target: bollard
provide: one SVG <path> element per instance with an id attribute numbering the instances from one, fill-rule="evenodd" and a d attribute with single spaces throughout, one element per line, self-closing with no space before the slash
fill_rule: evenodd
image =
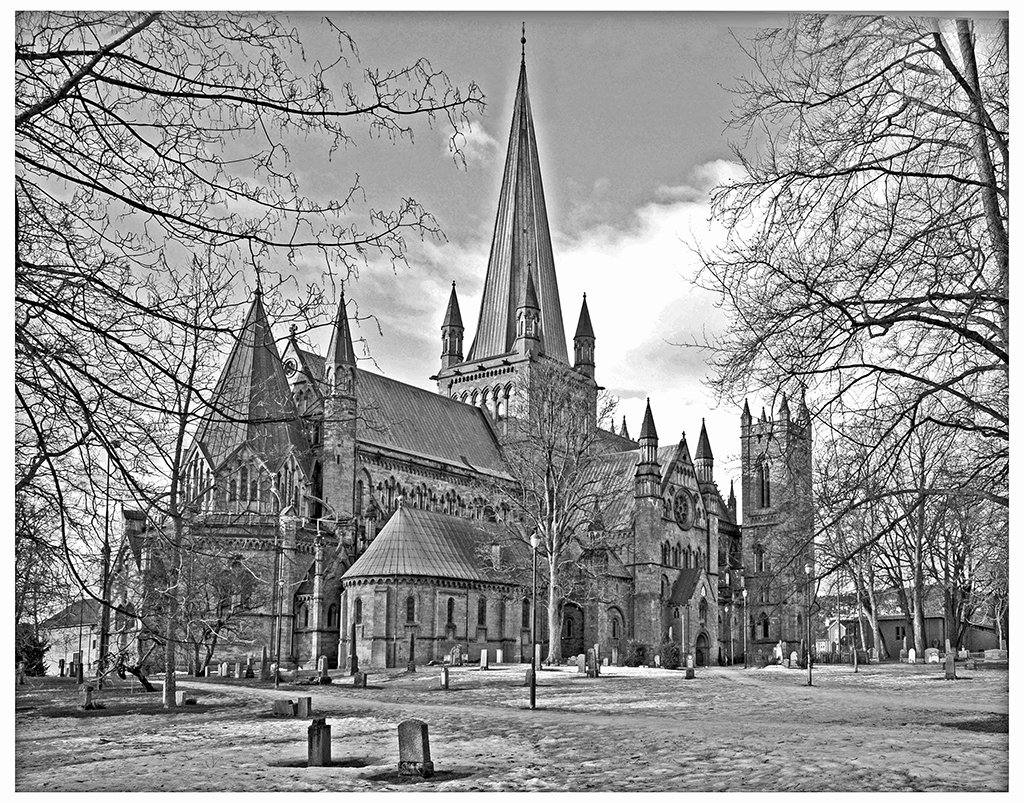
<path id="1" fill-rule="evenodd" d="M 440 679 L 440 688 L 445 690 L 449 690 L 449 670 L 447 666 L 443 666 L 441 670 Z"/>
<path id="2" fill-rule="evenodd" d="M 415 645 L 416 639 L 415 632 L 410 632 L 409 655 L 409 659 L 407 665 L 407 672 L 416 672 L 415 651 Z"/>
<path id="3" fill-rule="evenodd" d="M 356 624 L 353 622 L 350 629 L 349 650 L 347 662 L 348 673 L 354 676 L 359 671 L 358 664 L 358 659 L 356 651 Z"/>
<path id="4" fill-rule="evenodd" d="M 367 673 L 357 670 L 353 676 L 353 686 L 357 688 L 367 688 Z"/>
<path id="5" fill-rule="evenodd" d="M 331 765 L 331 727 L 326 722 L 326 718 L 315 718 L 307 729 L 308 751 L 307 767 L 317 766 L 326 767 Z"/>
<path id="6" fill-rule="evenodd" d="M 489 664 L 488 651 L 486 648 L 481 651 L 480 660 L 480 670 L 489 670 Z"/>
<path id="7" fill-rule="evenodd" d="M 504 663 L 503 649 L 496 649 L 496 655 L 495 664 L 499 665 Z"/>
<path id="8" fill-rule="evenodd" d="M 431 777 L 434 773 L 434 768 L 430 755 L 428 727 L 425 722 L 414 719 L 409 719 L 399 724 L 398 729 L 400 758 L 399 765 L 399 772 L 404 775 L 419 775 L 425 778 Z"/>
<path id="9" fill-rule="evenodd" d="M 93 710 L 99 708 L 93 700 L 94 687 L 91 685 L 85 685 L 82 691 L 82 708 L 85 710 Z"/>
<path id="10" fill-rule="evenodd" d="M 952 651 L 946 652 L 945 661 L 945 680 L 956 680 L 955 659 L 955 655 Z"/>

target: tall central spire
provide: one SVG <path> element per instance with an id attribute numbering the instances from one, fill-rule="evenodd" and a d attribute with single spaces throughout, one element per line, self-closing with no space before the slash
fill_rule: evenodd
<path id="1" fill-rule="evenodd" d="M 528 271 L 532 272 L 541 314 L 541 330 L 544 334 L 544 353 L 567 364 L 568 358 L 534 127 L 527 86 L 524 31 L 523 53 L 505 166 L 477 331 L 466 362 L 509 353 L 515 349 L 517 307 L 525 289 Z"/>

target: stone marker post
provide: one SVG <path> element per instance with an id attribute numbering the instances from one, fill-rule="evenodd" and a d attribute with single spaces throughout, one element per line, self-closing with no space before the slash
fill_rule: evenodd
<path id="1" fill-rule="evenodd" d="M 353 686 L 357 688 L 367 688 L 367 677 L 366 673 L 357 670 L 353 676 Z"/>
<path id="2" fill-rule="evenodd" d="M 913 647 L 908 650 L 907 662 L 911 664 L 916 664 L 916 651 Z"/>
<path id="3" fill-rule="evenodd" d="M 300 717 L 307 717 L 311 716 L 312 708 L 312 698 L 307 696 L 308 697 L 298 697 L 296 705 L 296 715 Z"/>
<path id="4" fill-rule="evenodd" d="M 421 720 L 409 719 L 399 724 L 398 729 L 400 758 L 399 765 L 399 772 L 404 775 L 419 775 L 425 778 L 433 777 L 434 769 L 430 754 L 428 728 L 427 724 Z"/>
<path id="5" fill-rule="evenodd" d="M 59 659 L 58 666 L 59 673 L 59 677 L 63 678 L 65 675 L 65 659 L 61 658 L 63 659 Z"/>
<path id="6" fill-rule="evenodd" d="M 415 631 L 410 632 L 409 647 L 409 658 L 407 666 L 407 670 L 410 672 L 416 672 L 415 651 L 415 644 L 416 640 Z"/>
<path id="7" fill-rule="evenodd" d="M 260 680 L 265 681 L 271 679 L 270 670 L 266 646 L 263 646 L 260 667 Z"/>
<path id="8" fill-rule="evenodd" d="M 326 767 L 331 765 L 331 727 L 326 724 L 326 718 L 315 718 L 307 729 L 308 755 L 307 767 Z"/>
<path id="9" fill-rule="evenodd" d="M 484 648 L 481 652 L 480 659 L 480 670 L 489 670 L 489 664 L 488 649 Z"/>
<path id="10" fill-rule="evenodd" d="M 329 682 L 330 680 L 328 672 L 328 661 L 326 655 L 321 655 L 318 661 L 318 679 L 321 684 Z"/>
<path id="11" fill-rule="evenodd" d="M 353 621 L 350 628 L 349 649 L 347 664 L 348 673 L 354 676 L 359 671 L 357 654 L 356 649 L 356 625 Z"/>
<path id="12" fill-rule="evenodd" d="M 956 655 L 950 650 L 946 652 L 945 661 L 945 680 L 956 680 L 955 661 Z"/>
<path id="13" fill-rule="evenodd" d="M 445 690 L 449 690 L 449 670 L 447 666 L 443 666 L 441 669 L 440 678 L 440 688 Z"/>
<path id="14" fill-rule="evenodd" d="M 577 664 L 577 669 L 578 673 L 586 673 L 586 656 L 582 653 L 577 656 L 576 660 Z"/>
<path id="15" fill-rule="evenodd" d="M 94 687 L 91 685 L 85 685 L 82 690 L 81 698 L 82 700 L 82 708 L 85 710 L 93 710 L 97 708 L 97 706 L 93 700 Z"/>
<path id="16" fill-rule="evenodd" d="M 495 664 L 499 665 L 504 663 L 503 656 L 503 649 L 499 648 L 496 651 L 496 655 Z"/>

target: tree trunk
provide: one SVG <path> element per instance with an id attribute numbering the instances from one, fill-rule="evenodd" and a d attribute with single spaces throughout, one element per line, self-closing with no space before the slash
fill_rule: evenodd
<path id="1" fill-rule="evenodd" d="M 868 614 L 869 619 L 872 630 L 873 640 L 878 652 L 878 660 L 888 659 L 890 655 L 887 647 L 882 639 L 880 627 L 877 614 L 877 605 L 874 588 L 873 577 L 869 577 L 865 585 L 866 593 L 869 601 L 870 607 Z"/>
<path id="2" fill-rule="evenodd" d="M 146 692 L 152 692 L 156 691 L 155 687 L 152 684 L 145 676 L 142 672 L 140 666 L 129 665 L 125 665 L 125 670 L 137 678 Z"/>
<path id="3" fill-rule="evenodd" d="M 562 603 L 556 568 L 552 565 L 553 561 L 549 560 L 548 585 L 548 635 L 549 643 L 548 647 L 547 664 L 558 664 L 561 660 L 561 623 Z"/>

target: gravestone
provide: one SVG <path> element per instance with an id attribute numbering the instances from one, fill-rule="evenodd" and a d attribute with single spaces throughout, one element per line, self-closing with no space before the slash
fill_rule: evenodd
<path id="1" fill-rule="evenodd" d="M 462 667 L 463 663 L 463 656 L 461 644 L 457 644 L 450 650 L 451 662 L 452 666 Z"/>
<path id="2" fill-rule="evenodd" d="M 194 692 L 179 691 L 181 692 L 177 692 L 177 702 L 179 706 L 196 705 L 197 703 L 197 699 Z"/>
<path id="3" fill-rule="evenodd" d="M 795 650 L 790 653 L 789 660 L 789 666 L 791 667 L 795 665 L 799 667 L 799 654 Z"/>
<path id="4" fill-rule="evenodd" d="M 945 659 L 945 680 L 956 680 L 955 662 L 955 654 L 951 651 L 947 651 Z"/>
<path id="5" fill-rule="evenodd" d="M 399 724 L 398 729 L 400 758 L 399 763 L 399 772 L 404 775 L 419 775 L 425 778 L 433 777 L 434 769 L 430 754 L 428 727 L 426 723 L 420 720 L 408 719 Z"/>
<path id="6" fill-rule="evenodd" d="M 936 648 L 927 648 L 924 652 L 924 663 L 933 663 L 937 664 L 940 662 L 939 655 L 939 650 Z"/>
<path id="7" fill-rule="evenodd" d="M 303 718 L 311 716 L 312 708 L 312 697 L 299 697 L 296 703 L 296 715 Z"/>
<path id="8" fill-rule="evenodd" d="M 260 680 L 266 681 L 270 679 L 270 669 L 266 647 L 263 647 L 260 668 Z"/>
<path id="9" fill-rule="evenodd" d="M 602 659 L 602 666 L 606 667 L 609 666 L 609 660 L 606 656 L 606 658 Z"/>
<path id="10" fill-rule="evenodd" d="M 440 678 L 440 688 L 445 690 L 449 690 L 449 670 L 447 666 L 443 666 L 441 669 Z"/>
<path id="11" fill-rule="evenodd" d="M 61 658 L 63 659 L 59 659 L 58 666 L 59 673 L 59 677 L 63 678 L 65 675 L 65 659 Z"/>
<path id="12" fill-rule="evenodd" d="M 353 676 L 353 686 L 357 688 L 367 688 L 367 674 L 361 671 L 357 671 Z"/>
<path id="13" fill-rule="evenodd" d="M 308 757 L 307 766 L 311 767 L 315 766 L 326 767 L 331 765 L 331 727 L 326 724 L 326 718 L 313 719 L 307 730 Z"/>
<path id="14" fill-rule="evenodd" d="M 577 669 L 578 673 L 582 673 L 586 672 L 586 656 L 583 654 L 579 654 L 576 659 L 577 665 Z"/>
<path id="15" fill-rule="evenodd" d="M 595 659 L 599 664 L 601 659 L 600 650 L 600 646 L 597 642 L 593 646 L 595 657 Z"/>
<path id="16" fill-rule="evenodd" d="M 869 656 L 871 661 L 877 663 L 878 661 L 878 651 L 876 647 L 872 647 L 869 652 Z"/>
<path id="17" fill-rule="evenodd" d="M 916 664 L 917 657 L 915 648 L 909 648 L 907 656 L 907 662 L 911 664 Z"/>
<path id="18" fill-rule="evenodd" d="M 952 651 L 951 643 L 949 638 L 945 638 L 945 653 L 947 654 Z"/>
<path id="19" fill-rule="evenodd" d="M 416 672 L 415 651 L 415 645 L 416 639 L 415 632 L 410 632 L 409 647 L 409 659 L 407 665 L 407 672 Z"/>
<path id="20" fill-rule="evenodd" d="M 489 670 L 489 662 L 488 651 L 486 648 L 481 651 L 480 658 L 480 664 L 479 666 L 480 670 Z"/>
<path id="21" fill-rule="evenodd" d="M 495 661 L 496 665 L 500 665 L 504 663 L 503 649 L 499 648 L 496 651 L 496 657 Z"/>
<path id="22" fill-rule="evenodd" d="M 227 662 L 222 662 L 219 666 L 218 675 L 222 678 L 226 678 L 230 677 L 229 670 L 229 666 Z"/>
<path id="23" fill-rule="evenodd" d="M 284 716 L 291 717 L 296 715 L 296 705 L 290 700 L 274 700 L 272 704 L 272 711 L 275 716 Z"/>
<path id="24" fill-rule="evenodd" d="M 686 662 L 685 679 L 695 679 L 694 658 L 692 654 L 687 654 L 686 658 Z"/>
<path id="25" fill-rule="evenodd" d="M 985 661 L 1008 661 L 1008 651 L 1001 649 L 988 649 L 984 651 L 984 657 Z"/>
<path id="26" fill-rule="evenodd" d="M 94 710 L 100 707 L 94 702 L 93 697 L 94 687 L 91 685 L 85 685 L 81 691 L 82 708 L 85 710 Z"/>
<path id="27" fill-rule="evenodd" d="M 969 651 L 965 649 L 961 649 L 957 654 L 957 659 L 965 661 L 969 658 Z"/>
<path id="28" fill-rule="evenodd" d="M 320 684 L 330 684 L 332 681 L 328 671 L 328 661 L 327 656 L 321 655 L 318 661 L 318 671 L 317 682 Z"/>
<path id="29" fill-rule="evenodd" d="M 76 665 L 77 684 L 82 685 L 84 682 L 84 665 L 79 661 Z"/>
<path id="30" fill-rule="evenodd" d="M 250 654 L 247 659 L 247 661 L 245 665 L 244 676 L 247 679 L 254 679 L 255 675 L 253 663 L 253 658 Z"/>
<path id="31" fill-rule="evenodd" d="M 656 668 L 660 668 L 661 664 L 660 658 L 660 654 L 656 654 L 654 657 L 654 664 Z"/>
<path id="32" fill-rule="evenodd" d="M 586 654 L 586 673 L 588 678 L 597 678 L 600 674 L 600 670 L 597 656 L 594 649 L 590 648 Z"/>
<path id="33" fill-rule="evenodd" d="M 619 657 L 619 651 L 617 646 L 612 646 L 612 652 L 611 663 L 615 666 L 620 666 Z"/>
<path id="34" fill-rule="evenodd" d="M 233 676 L 237 679 L 244 679 L 245 674 L 244 669 L 244 665 L 240 662 L 235 662 L 234 667 L 234 672 Z"/>
<path id="35" fill-rule="evenodd" d="M 905 648 L 901 648 L 900 652 L 899 657 L 900 662 L 903 663 L 907 662 L 908 656 L 908 652 Z"/>

